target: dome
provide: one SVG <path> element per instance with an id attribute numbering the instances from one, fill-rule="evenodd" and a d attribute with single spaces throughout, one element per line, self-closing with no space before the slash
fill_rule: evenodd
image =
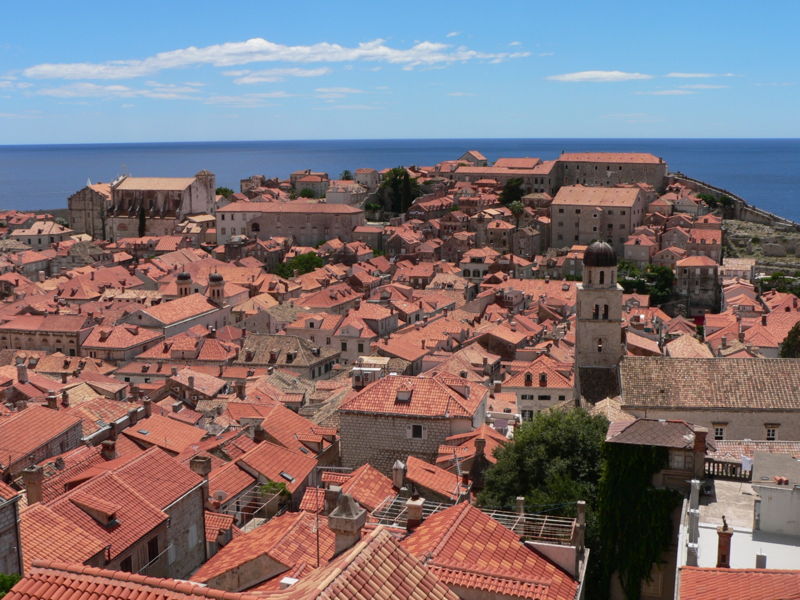
<path id="1" fill-rule="evenodd" d="M 584 253 L 583 264 L 590 267 L 608 267 L 617 265 L 617 257 L 615 252 L 611 245 L 605 242 L 598 241 L 591 244 Z"/>
<path id="2" fill-rule="evenodd" d="M 225 280 L 224 279 L 222 275 L 216 272 L 214 272 L 209 275 L 208 279 L 210 283 L 221 283 Z"/>
<path id="3" fill-rule="evenodd" d="M 183 272 L 179 273 L 177 277 L 177 281 L 191 281 L 191 275 L 187 272 Z"/>

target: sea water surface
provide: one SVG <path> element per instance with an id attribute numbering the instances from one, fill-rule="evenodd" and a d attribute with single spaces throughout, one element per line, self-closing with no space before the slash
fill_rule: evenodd
<path id="1" fill-rule="evenodd" d="M 679 171 L 737 194 L 756 206 L 800 222 L 800 139 L 437 139 L 204 142 L 0 146 L 0 208 L 31 209 L 64 208 L 69 195 L 82 188 L 87 182 L 109 181 L 124 173 L 136 176 L 189 176 L 204 168 L 216 174 L 217 185 L 239 190 L 239 180 L 253 174 L 287 177 L 290 172 L 306 168 L 328 172 L 334 178 L 344 170 L 370 167 L 379 169 L 401 165 L 432 165 L 443 160 L 455 159 L 467 150 L 478 149 L 491 161 L 500 157 L 533 156 L 546 160 L 555 158 L 563 151 L 649 152 L 665 159 L 671 171 Z"/>

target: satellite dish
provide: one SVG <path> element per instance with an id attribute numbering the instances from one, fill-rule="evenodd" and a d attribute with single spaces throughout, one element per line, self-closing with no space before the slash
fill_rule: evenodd
<path id="1" fill-rule="evenodd" d="M 225 500 L 225 498 L 229 495 L 223 490 L 218 490 L 213 493 L 213 496 L 214 500 L 221 502 Z"/>

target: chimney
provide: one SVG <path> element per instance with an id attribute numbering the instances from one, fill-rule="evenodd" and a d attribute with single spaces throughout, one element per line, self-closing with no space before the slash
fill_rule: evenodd
<path id="1" fill-rule="evenodd" d="M 718 538 L 718 553 L 716 567 L 719 568 L 730 568 L 730 560 L 731 540 L 733 533 L 732 528 L 729 528 L 724 515 L 722 517 L 723 525 L 717 528 Z"/>
<path id="2" fill-rule="evenodd" d="M 245 382 L 239 381 L 235 383 L 235 391 L 237 398 L 244 399 L 246 396 L 246 387 Z"/>
<path id="3" fill-rule="evenodd" d="M 177 375 L 177 367 L 173 367 L 175 366 L 171 367 L 171 376 L 173 376 Z"/>
<path id="4" fill-rule="evenodd" d="M 188 376 L 188 386 L 190 389 L 194 390 L 195 378 L 193 375 L 189 375 L 191 376 Z"/>
<path id="5" fill-rule="evenodd" d="M 266 440 L 266 433 L 261 424 L 259 424 L 254 427 L 253 432 L 253 442 L 260 443 Z"/>
<path id="6" fill-rule="evenodd" d="M 403 462 L 398 459 L 394 463 L 392 469 L 392 482 L 394 487 L 399 490 L 403 487 L 406 470 L 406 466 Z"/>
<path id="7" fill-rule="evenodd" d="M 17 372 L 17 378 L 19 383 L 23 384 L 28 382 L 28 376 L 27 367 L 24 362 L 24 359 L 20 358 L 17 358 L 17 366 L 16 364 Z"/>
<path id="8" fill-rule="evenodd" d="M 135 425 L 138 419 L 138 408 L 132 408 L 128 410 L 129 427 L 130 425 L 131 427 Z"/>
<path id="9" fill-rule="evenodd" d="M 43 471 L 42 467 L 38 466 L 29 466 L 22 471 L 22 476 L 26 492 L 27 502 L 29 506 L 42 501 L 42 493 Z"/>
<path id="10" fill-rule="evenodd" d="M 171 406 L 173 414 L 174 413 L 179 413 L 181 409 L 183 405 L 184 404 L 180 401 L 176 401 Z"/>
<path id="11" fill-rule="evenodd" d="M 211 458 L 206 456 L 195 456 L 190 459 L 189 468 L 194 472 L 205 479 L 207 479 L 212 467 Z"/>
<path id="12" fill-rule="evenodd" d="M 472 483 L 472 492 L 476 494 L 482 490 L 485 479 L 484 475 L 489 466 L 488 460 L 485 455 L 485 451 L 486 441 L 482 434 L 475 439 L 475 455 L 469 471 L 469 478 Z"/>
<path id="13" fill-rule="evenodd" d="M 104 460 L 108 461 L 117 458 L 115 446 L 115 440 L 109 440 L 105 440 L 100 444 L 101 456 Z"/>
<path id="14" fill-rule="evenodd" d="M 61 406 L 67 409 L 70 405 L 69 396 L 67 390 L 63 390 L 61 394 Z"/>
<path id="15" fill-rule="evenodd" d="M 761 324 L 762 326 L 766 326 L 767 324 L 767 317 L 766 315 L 762 315 L 761 318 Z"/>
<path id="16" fill-rule="evenodd" d="M 406 502 L 407 524 L 407 530 L 410 532 L 414 530 L 423 521 L 423 513 L 424 499 L 415 491 Z"/>
<path id="17" fill-rule="evenodd" d="M 740 331 L 738 334 L 738 341 L 741 343 L 745 342 L 744 341 L 745 335 L 743 331 Z"/>
<path id="18" fill-rule="evenodd" d="M 337 555 L 353 546 L 361 537 L 361 530 L 366 523 L 367 513 L 365 509 L 359 506 L 351 496 L 342 493 L 338 499 L 336 507 L 328 516 L 328 527 L 335 533 L 335 544 L 334 555 Z"/>
<path id="19" fill-rule="evenodd" d="M 337 506 L 339 498 L 341 494 L 341 487 L 337 485 L 330 485 L 330 488 L 325 489 L 324 496 L 324 514 L 328 515 L 334 511 Z"/>
<path id="20" fill-rule="evenodd" d="M 494 386 L 494 393 L 501 393 L 502 389 L 502 381 L 498 380 L 494 380 L 493 384 Z"/>
<path id="21" fill-rule="evenodd" d="M 727 336 L 722 336 L 721 341 L 721 348 L 726 349 L 728 346 L 727 340 Z"/>
<path id="22" fill-rule="evenodd" d="M 58 410 L 58 399 L 55 391 L 50 390 L 46 398 L 47 407 L 54 410 Z"/>
<path id="23" fill-rule="evenodd" d="M 144 408 L 144 412 L 145 418 L 148 418 L 152 416 L 152 403 L 150 399 L 150 398 L 145 397 L 142 402 L 142 404 Z"/>

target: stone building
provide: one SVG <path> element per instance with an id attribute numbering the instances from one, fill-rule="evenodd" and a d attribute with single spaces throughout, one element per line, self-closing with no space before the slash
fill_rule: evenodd
<path id="1" fill-rule="evenodd" d="M 354 228 L 365 224 L 364 210 L 349 205 L 302 201 L 282 202 L 255 202 L 240 201 L 231 203 L 217 211 L 217 242 L 225 245 L 235 234 L 262 239 L 268 239 L 272 237 L 293 237 L 296 245 L 315 246 L 321 242 L 337 237 L 343 241 L 352 241 Z"/>
<path id="2" fill-rule="evenodd" d="M 800 359 L 689 358 L 645 357 L 625 357 L 619 364 L 622 408 L 633 416 L 655 419 L 681 419 L 707 428 L 715 440 L 800 440 L 800 402 L 796 390 L 800 388 Z"/>
<path id="3" fill-rule="evenodd" d="M 596 240 L 608 241 L 621 256 L 628 237 L 642 222 L 646 208 L 646 204 L 643 190 L 638 187 L 589 187 L 581 184 L 561 187 L 551 204 L 551 246 L 558 248 L 579 244 L 588 244 Z"/>
<path id="4" fill-rule="evenodd" d="M 19 527 L 19 511 L 18 502 L 21 495 L 16 491 L 0 480 L 0 573 L 7 574 L 22 574 L 22 554 Z"/>
<path id="5" fill-rule="evenodd" d="M 62 241 L 69 240 L 73 230 L 53 221 L 39 221 L 27 228 L 16 229 L 9 234 L 9 238 L 24 243 L 34 250 L 45 250 Z"/>
<path id="6" fill-rule="evenodd" d="M 244 366 L 258 366 L 288 369 L 300 376 L 309 379 L 328 379 L 332 374 L 333 365 L 339 360 L 340 353 L 329 347 L 312 344 L 306 340 L 292 335 L 273 335 L 251 334 L 246 337 L 238 359 L 233 364 Z"/>
<path id="7" fill-rule="evenodd" d="M 686 308 L 686 312 L 690 316 L 702 315 L 708 312 L 715 312 L 719 309 L 720 299 L 719 264 L 707 256 L 690 256 L 677 261 L 675 268 L 676 279 L 675 284 L 675 290 Z"/>
<path id="8" fill-rule="evenodd" d="M 594 152 L 592 153 L 563 153 L 557 160 L 561 185 L 569 186 L 573 185 L 600 186 L 612 187 L 624 184 L 647 183 L 660 193 L 665 189 L 667 164 L 663 159 L 647 153 L 616 153 Z"/>
<path id="9" fill-rule="evenodd" d="M 81 345 L 91 332 L 93 323 L 86 315 L 75 315 L 49 314 L 47 315 L 18 315 L 0 326 L 0 349 L 18 349 L 41 350 L 50 353 L 60 352 L 69 356 L 79 356 Z"/>
<path id="10" fill-rule="evenodd" d="M 193 177 L 176 178 L 154 177 L 133 177 L 125 176 L 111 185 L 111 207 L 107 223 L 107 233 L 111 241 L 139 235 L 139 225 L 144 211 L 145 229 L 142 235 L 171 235 L 187 214 L 212 213 L 215 207 L 216 191 L 214 174 L 207 171 L 200 171 Z"/>
<path id="11" fill-rule="evenodd" d="M 615 393 L 618 363 L 625 352 L 624 331 L 622 327 L 622 301 L 623 289 L 617 282 L 617 259 L 612 247 L 604 242 L 595 242 L 588 247 L 583 257 L 583 281 L 577 287 L 576 344 L 575 354 L 577 378 L 576 382 L 580 395 L 592 401 L 600 400 Z"/>
<path id="12" fill-rule="evenodd" d="M 77 233 L 85 233 L 96 239 L 106 239 L 106 221 L 111 204 L 111 184 L 107 183 L 90 184 L 72 195 L 68 198 L 69 220 L 70 227 Z"/>
<path id="13" fill-rule="evenodd" d="M 429 377 L 392 376 L 383 378 L 369 385 L 339 407 L 342 465 L 355 468 L 367 462 L 388 476 L 396 460 L 405 461 L 409 455 L 434 463 L 440 447 L 448 436 L 471 431 L 483 423 L 489 391 L 483 385 L 455 376 L 439 374 Z"/>

